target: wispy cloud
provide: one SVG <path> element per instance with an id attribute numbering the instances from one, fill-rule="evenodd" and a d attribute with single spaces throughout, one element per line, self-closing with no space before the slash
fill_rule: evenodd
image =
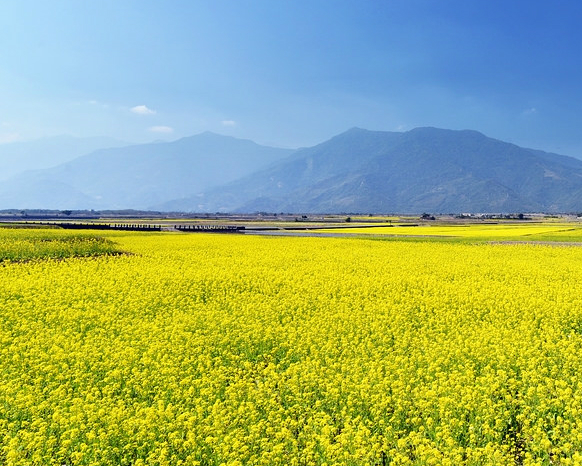
<path id="1" fill-rule="evenodd" d="M 11 123 L 4 121 L 0 122 L 0 144 L 9 143 L 20 141 L 23 139 L 19 133 L 15 131 L 15 129 Z"/>
<path id="2" fill-rule="evenodd" d="M 167 133 L 171 133 L 175 130 L 171 127 L 167 126 L 153 126 L 148 129 L 150 132 L 159 133 L 164 133 L 169 134 Z"/>
<path id="3" fill-rule="evenodd" d="M 0 133 L 0 144 L 16 142 L 22 140 L 22 138 L 19 133 L 12 132 L 14 133 Z"/>
<path id="4" fill-rule="evenodd" d="M 531 115 L 533 115 L 537 113 L 537 109 L 533 107 L 527 109 L 522 112 L 522 115 L 526 116 Z"/>
<path id="5" fill-rule="evenodd" d="M 223 120 L 221 123 L 223 126 L 230 127 L 236 126 L 236 121 L 232 120 Z"/>
<path id="6" fill-rule="evenodd" d="M 107 106 L 107 104 L 105 104 L 97 100 L 93 99 L 86 102 L 90 105 L 99 106 Z"/>
<path id="7" fill-rule="evenodd" d="M 156 114 L 156 111 L 149 108 L 145 105 L 137 105 L 139 106 L 131 107 L 130 111 L 136 114 L 143 115 L 151 115 Z"/>

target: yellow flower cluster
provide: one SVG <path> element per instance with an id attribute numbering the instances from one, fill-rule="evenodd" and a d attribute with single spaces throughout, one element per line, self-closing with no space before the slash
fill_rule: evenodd
<path id="1" fill-rule="evenodd" d="M 0 232 L 0 263 L 7 261 L 24 261 L 49 258 L 58 259 L 69 257 L 84 257 L 120 253 L 114 243 L 99 236 L 96 236 L 89 232 L 77 233 L 55 229 L 18 229 L 2 228 Z"/>
<path id="2" fill-rule="evenodd" d="M 542 222 L 538 223 L 513 224 L 509 223 L 492 224 L 430 225 L 413 226 L 407 225 L 383 226 L 358 226 L 342 228 L 314 230 L 314 233 L 342 233 L 364 235 L 419 236 L 435 236 L 491 240 L 508 239 L 522 239 L 533 240 L 546 238 L 582 241 L 582 228 L 579 224 L 569 223 L 557 223 Z"/>
<path id="3" fill-rule="evenodd" d="M 8 465 L 482 465 L 566 465 L 582 463 L 582 247 L 381 241 L 352 238 L 263 237 L 241 235 L 106 233 L 133 255 L 10 263 L 0 267 L 0 463 Z"/>

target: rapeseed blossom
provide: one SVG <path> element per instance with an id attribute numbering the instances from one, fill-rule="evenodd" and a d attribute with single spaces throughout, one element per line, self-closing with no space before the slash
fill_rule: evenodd
<path id="1" fill-rule="evenodd" d="M 127 255 L 6 263 L 0 266 L 0 463 L 10 465 L 254 465 L 581 464 L 582 437 L 582 247 L 382 241 L 353 238 L 296 238 L 124 232 L 107 234 Z"/>

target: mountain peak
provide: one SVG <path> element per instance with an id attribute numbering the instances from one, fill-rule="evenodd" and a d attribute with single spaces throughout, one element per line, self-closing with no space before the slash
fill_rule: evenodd
<path id="1" fill-rule="evenodd" d="M 392 134 L 401 134 L 399 133 L 393 133 L 385 131 L 376 131 L 365 129 L 358 127 L 353 127 L 331 138 L 330 140 L 354 139 L 364 139 L 368 137 L 375 137 Z"/>
<path id="2" fill-rule="evenodd" d="M 338 213 L 347 212 L 388 213 L 513 212 L 557 212 L 578 211 L 582 209 L 582 161 L 550 154 L 542 154 L 491 138 L 473 130 L 452 130 L 429 127 L 421 127 L 405 132 L 371 131 L 354 127 L 316 146 L 298 151 L 270 168 L 205 194 L 204 203 L 196 206 L 205 211 L 251 212 L 265 210 L 287 212 Z"/>
<path id="3" fill-rule="evenodd" d="M 228 137 L 230 136 L 221 135 L 217 133 L 210 131 L 205 131 L 200 133 L 196 136 L 203 137 Z"/>
<path id="4" fill-rule="evenodd" d="M 344 134 L 354 133 L 353 134 L 359 133 L 362 134 L 370 132 L 370 130 L 365 129 L 355 126 L 344 132 Z"/>
<path id="5" fill-rule="evenodd" d="M 459 138 L 486 139 L 491 139 L 480 132 L 475 130 L 465 129 L 459 130 L 445 129 L 433 127 L 418 127 L 403 133 L 416 138 L 448 138 L 456 141 Z"/>
<path id="6" fill-rule="evenodd" d="M 412 134 L 458 134 L 473 134 L 477 135 L 484 136 L 481 132 L 475 130 L 469 129 L 463 129 L 459 130 L 453 129 L 446 129 L 428 126 L 424 127 L 416 127 L 406 132 Z"/>
<path id="7" fill-rule="evenodd" d="M 103 209 L 110 208 L 132 208 L 143 209 L 164 201 L 190 195 L 249 174 L 291 154 L 293 150 L 281 149 L 259 145 L 251 141 L 206 132 L 201 134 L 170 142 L 146 143 L 118 148 L 100 149 L 53 167 L 13 178 L 0 186 L 0 205 L 22 208 L 72 208 L 76 209 L 91 208 Z M 47 191 L 51 185 L 65 187 L 71 192 L 81 192 L 84 196 L 66 201 L 66 196 L 48 201 Z M 90 204 L 82 204 L 88 199 L 92 200 Z"/>
<path id="8" fill-rule="evenodd" d="M 488 137 L 477 131 L 422 127 L 403 132 L 375 131 L 354 127 L 318 145 L 294 151 L 260 146 L 249 140 L 225 136 L 208 131 L 172 142 L 104 149 L 84 155 L 50 169 L 39 170 L 8 180 L 0 186 L 0 204 L 10 208 L 144 208 L 156 206 L 156 210 L 178 210 L 200 212 L 266 210 L 284 212 L 448 213 L 453 212 L 582 212 L 582 160 L 528 149 Z M 47 192 L 65 193 L 49 201 Z M 78 201 L 64 201 L 68 193 Z"/>
<path id="9" fill-rule="evenodd" d="M 189 140 L 193 139 L 206 140 L 229 139 L 236 139 L 229 136 L 227 136 L 216 133 L 209 131 L 205 131 L 191 136 L 187 136 L 181 139 L 189 139 Z"/>

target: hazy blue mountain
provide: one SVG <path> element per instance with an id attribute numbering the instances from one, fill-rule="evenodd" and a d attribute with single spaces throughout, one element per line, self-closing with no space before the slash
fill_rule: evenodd
<path id="1" fill-rule="evenodd" d="M 0 144 L 0 181 L 8 179 L 16 174 L 27 170 L 42 169 L 52 167 L 90 153 L 98 149 L 127 146 L 128 143 L 111 138 L 99 137 L 80 138 L 65 135 L 43 138 L 31 141 Z"/>
<path id="2" fill-rule="evenodd" d="M 294 151 L 261 146 L 251 141 L 214 134 L 209 132 L 167 143 L 161 142 L 98 150 L 50 169 L 30 171 L 16 176 L 0 184 L 0 208 L 105 209 L 124 209 L 129 208 L 142 209 L 172 199 L 188 196 L 218 184 L 223 184 L 255 171 L 287 156 Z"/>
<path id="3" fill-rule="evenodd" d="M 53 208 L 60 209 L 92 209 L 98 207 L 97 203 L 87 195 L 65 183 L 36 177 L 34 172 L 26 172 L 18 177 L 18 183 L 13 184 L 12 180 L 6 183 L 0 183 L 0 196 L 2 208 L 5 206 L 13 206 L 5 208 L 28 209 L 38 208 L 33 206 L 39 206 L 40 209 L 49 209 Z M 25 187 L 32 187 L 22 189 L 23 185 Z"/>
<path id="4" fill-rule="evenodd" d="M 456 131 L 431 128 L 419 128 L 403 133 L 370 131 L 354 128 L 314 147 L 300 150 L 275 165 L 226 185 L 189 198 L 166 203 L 160 206 L 167 210 L 210 212 L 218 211 L 247 212 L 261 211 L 278 212 L 381 212 L 417 213 L 546 211 L 551 212 L 582 211 L 582 160 L 525 148 L 487 137 L 476 131 Z"/>
<path id="5" fill-rule="evenodd" d="M 295 151 L 259 146 L 251 141 L 205 133 L 171 142 L 161 142 L 98 150 L 51 168 L 24 172 L 0 183 L 0 208 L 103 209 L 151 209 L 199 212 L 376 212 L 380 213 L 519 212 L 541 211 L 550 212 L 582 211 L 582 160 L 521 147 L 487 137 L 476 131 L 456 131 L 431 128 L 418 128 L 404 133 L 372 131 L 354 128 L 316 146 Z"/>

